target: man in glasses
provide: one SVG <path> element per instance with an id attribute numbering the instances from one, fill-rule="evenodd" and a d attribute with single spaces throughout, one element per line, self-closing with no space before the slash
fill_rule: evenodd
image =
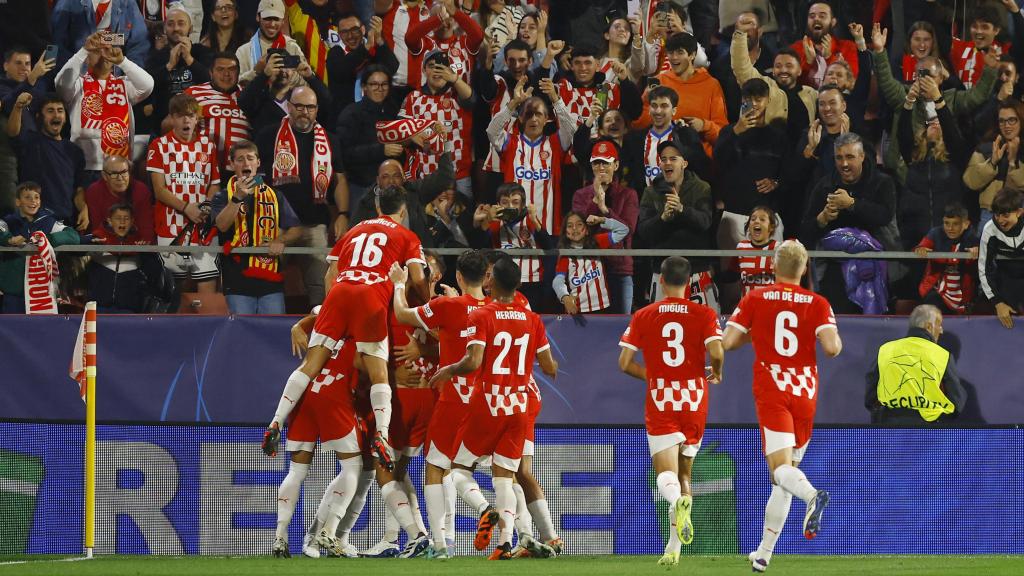
<path id="1" fill-rule="evenodd" d="M 340 113 L 346 106 L 362 99 L 365 87 L 359 79 L 363 72 L 369 65 L 376 64 L 383 66 L 387 70 L 389 77 L 397 71 L 399 63 L 393 52 L 386 44 L 382 32 L 382 19 L 378 16 L 372 17 L 369 32 L 354 13 L 343 13 L 338 20 L 338 31 L 341 41 L 331 48 L 327 56 L 327 67 L 331 80 L 329 85 L 336 111 Z"/>
<path id="2" fill-rule="evenodd" d="M 111 208 L 116 205 L 126 205 L 131 207 L 132 217 L 139 239 L 153 244 L 155 240 L 152 195 L 147 187 L 140 181 L 132 177 L 130 161 L 122 156 L 108 156 L 104 162 L 100 180 L 96 181 L 85 190 L 84 197 L 88 209 L 89 221 L 94 224 L 93 228 L 98 227 L 107 218 Z"/>

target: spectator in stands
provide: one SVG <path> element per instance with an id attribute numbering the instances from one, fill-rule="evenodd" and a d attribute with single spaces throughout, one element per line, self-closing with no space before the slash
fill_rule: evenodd
<path id="1" fill-rule="evenodd" d="M 131 164 L 126 157 L 118 156 L 108 156 L 103 165 L 102 178 L 91 185 L 85 190 L 85 201 L 88 208 L 89 218 L 94 230 L 103 227 L 114 206 L 122 206 L 130 209 L 132 218 L 131 226 L 134 230 L 137 240 L 147 244 L 155 243 L 153 195 L 148 187 L 142 182 L 132 177 Z"/>
<path id="2" fill-rule="evenodd" d="M 908 28 L 909 41 L 904 44 L 903 55 L 894 71 L 904 83 L 911 83 L 916 79 L 917 63 L 921 58 L 932 57 L 941 59 L 943 67 L 950 69 L 940 51 L 939 43 L 934 26 L 929 21 L 916 21 Z M 955 79 L 958 84 L 960 79 Z"/>
<path id="3" fill-rule="evenodd" d="M 548 24 L 548 13 L 542 10 L 534 13 L 527 13 L 518 21 L 515 39 L 525 43 L 529 57 L 529 64 L 528 69 L 531 73 L 539 69 L 544 60 L 550 43 L 547 32 Z M 500 74 L 509 68 L 508 55 L 499 50 L 494 59 L 493 70 L 495 74 Z M 493 43 L 493 38 L 490 34 L 485 37 Z M 502 46 L 508 45 L 501 43 L 499 38 L 498 44 Z M 564 41 L 559 41 L 564 47 Z"/>
<path id="4" fill-rule="evenodd" d="M 996 87 L 984 104 L 975 111 L 973 121 L 973 128 L 974 144 L 987 134 L 994 131 L 996 127 L 995 122 L 999 104 L 1004 101 L 1011 100 L 1021 102 L 1022 98 L 1019 88 L 1020 75 L 1016 63 L 1009 54 L 1002 54 L 999 58 L 999 65 Z"/>
<path id="5" fill-rule="evenodd" d="M 331 0 L 288 0 L 286 4 L 286 18 L 290 32 L 289 36 L 297 42 L 315 74 L 324 84 L 329 84 L 327 59 L 329 50 L 340 43 L 341 39 L 337 25 L 342 14 L 338 2 Z"/>
<path id="6" fill-rule="evenodd" d="M 1024 151 L 1021 147 L 1021 131 L 1024 120 L 1024 105 L 1018 102 L 1008 101 L 1000 104 L 997 110 L 996 124 L 997 128 L 988 134 L 985 142 L 979 144 L 973 153 L 963 174 L 963 181 L 966 186 L 979 194 L 978 200 L 981 210 L 978 227 L 983 230 L 992 217 L 992 203 L 997 192 L 1005 187 L 1024 190 Z"/>
<path id="7" fill-rule="evenodd" d="M 201 44 L 210 48 L 210 54 L 225 52 L 233 54 L 250 39 L 251 35 L 239 17 L 237 3 L 233 0 L 216 0 L 213 7 L 209 29 L 205 37 L 201 40 Z"/>
<path id="8" fill-rule="evenodd" d="M 332 215 L 330 207 L 332 201 L 337 212 L 332 228 L 334 237 L 340 238 L 349 227 L 350 206 L 348 186 L 341 155 L 333 152 L 338 149 L 333 139 L 316 119 L 318 107 L 317 94 L 307 86 L 292 90 L 288 104 L 288 115 L 281 119 L 278 125 L 267 125 L 259 134 L 256 141 L 260 154 L 261 165 L 270 172 L 270 183 L 278 194 L 283 194 L 298 217 L 303 232 L 298 245 L 327 248 Z M 321 303 L 325 295 L 324 279 L 326 264 L 322 257 L 306 258 L 303 274 L 310 305 L 314 306 Z"/>
<path id="9" fill-rule="evenodd" d="M 0 245 L 16 247 L 23 247 L 28 243 L 33 233 L 38 231 L 46 234 L 51 246 L 55 246 L 78 243 L 81 239 L 74 229 L 67 227 L 55 217 L 51 211 L 41 206 L 41 186 L 35 182 L 27 181 L 20 184 L 16 191 L 16 210 L 2 218 L 6 229 L 0 232 Z M 3 253 L 0 257 L 0 293 L 4 294 L 0 312 L 7 314 L 24 314 L 26 310 L 25 286 L 28 281 L 26 277 L 26 261 L 29 255 L 21 253 Z M 55 298 L 51 303 L 53 311 L 57 310 Z"/>
<path id="10" fill-rule="evenodd" d="M 1024 255 L 1024 194 L 1018 189 L 1004 188 L 998 192 L 992 202 L 993 219 L 985 225 L 982 232 L 979 249 L 979 279 L 984 295 L 995 306 L 996 314 L 1004 327 L 1008 329 L 1013 327 L 1012 315 L 1020 314 L 1024 308 Z"/>
<path id="11" fill-rule="evenodd" d="M 88 2 L 77 0 L 58 0 L 54 6 L 51 14 L 52 30 L 54 43 L 60 47 L 59 64 L 64 63 L 100 31 L 120 34 L 124 34 L 124 45 L 117 47 L 131 63 L 145 63 L 150 47 L 146 24 L 136 0 L 95 0 Z M 128 70 L 122 69 L 126 75 L 132 75 Z"/>
<path id="12" fill-rule="evenodd" d="M 43 207 L 53 212 L 58 221 L 75 222 L 77 230 L 84 233 L 89 231 L 89 217 L 84 196 L 84 180 L 85 160 L 81 149 L 63 137 L 62 132 L 66 122 L 65 103 L 53 95 L 44 97 L 38 107 L 37 123 L 42 131 L 27 130 L 22 127 L 23 111 L 28 108 L 33 99 L 32 92 L 23 92 L 18 98 L 7 122 L 6 131 L 17 154 L 21 181 L 34 181 L 40 184 Z"/>
<path id="13" fill-rule="evenodd" d="M 469 199 L 473 198 L 470 175 L 472 164 L 472 151 L 471 144 L 473 92 L 463 75 L 457 73 L 445 52 L 434 50 L 424 58 L 424 85 L 407 93 L 398 115 L 403 118 L 429 120 L 440 123 L 449 129 L 445 149 L 450 152 L 455 163 L 457 191 Z M 410 150 L 407 155 L 406 170 L 412 178 L 420 178 L 436 170 L 439 155 L 428 149 Z"/>
<path id="14" fill-rule="evenodd" d="M 631 81 L 637 83 L 656 72 L 658 62 L 656 46 L 645 44 L 641 31 L 642 23 L 638 14 L 627 17 L 622 13 L 611 13 L 609 19 L 607 30 L 604 34 L 604 52 L 598 66 L 598 71 L 603 72 L 610 82 L 614 82 L 619 78 L 614 72 L 613 64 L 617 62 L 625 65 Z"/>
<path id="15" fill-rule="evenodd" d="M 868 49 L 864 34 L 863 25 L 852 21 L 849 25 L 850 33 L 857 48 L 858 70 L 864 70 L 865 74 L 855 74 L 850 64 L 844 60 L 838 60 L 827 67 L 824 80 L 824 84 L 834 84 L 840 87 L 846 99 L 848 108 L 847 113 L 852 118 L 859 119 L 854 124 L 854 130 L 857 131 L 857 126 L 862 124 L 868 110 L 872 76 L 870 72 L 872 65 L 871 54 Z"/>
<path id="16" fill-rule="evenodd" d="M 601 257 L 587 257 L 563 256 L 558 259 L 552 289 L 567 314 L 573 315 L 607 311 L 612 305 L 604 264 Z M 563 231 L 558 244 L 559 248 L 570 249 L 607 249 L 617 246 L 629 232 L 629 227 L 612 218 L 594 215 L 586 216 L 577 212 L 570 212 L 564 218 Z M 590 226 L 600 227 L 600 232 L 591 234 Z M 623 313 L 611 308 L 610 313 Z"/>
<path id="17" fill-rule="evenodd" d="M 924 303 L 933 305 L 946 314 L 963 314 L 974 301 L 975 289 L 975 262 L 963 259 L 929 259 L 919 287 L 919 292 Z M 976 232 L 972 229 L 967 209 L 959 202 L 950 202 L 945 207 L 941 226 L 933 227 L 918 243 L 913 250 L 918 256 L 926 257 L 929 252 L 967 252 L 976 259 L 979 254 L 979 246 Z"/>
<path id="18" fill-rule="evenodd" d="M 621 226 L 625 229 L 612 245 L 621 243 L 623 248 L 630 249 L 639 216 L 639 203 L 636 191 L 625 185 L 619 177 L 620 165 L 619 158 L 620 150 L 614 142 L 600 139 L 593 148 L 590 158 L 594 179 L 591 185 L 575 191 L 572 202 L 573 213 L 580 215 L 583 222 L 593 228 L 594 235 L 588 233 L 587 238 L 593 237 L 603 229 L 611 230 L 618 226 L 601 226 L 604 218 Z M 607 281 L 602 280 L 608 287 L 610 299 L 610 313 L 631 314 L 633 299 L 633 259 L 629 256 L 610 256 L 603 259 L 602 274 L 606 274 Z M 576 242 L 580 240 L 563 229 L 562 238 Z"/>
<path id="19" fill-rule="evenodd" d="M 56 77 L 57 92 L 65 103 L 70 103 L 70 140 L 83 149 L 86 170 L 91 172 L 87 178 L 90 182 L 98 179 L 105 157 L 109 155 L 133 156 L 134 115 L 131 107 L 148 97 L 153 90 L 154 80 L 145 70 L 124 55 L 121 48 L 105 43 L 101 32 L 86 37 L 82 47 L 66 63 Z M 113 75 L 114 66 L 123 71 L 123 76 Z M 83 65 L 88 69 L 82 73 Z"/>
<path id="20" fill-rule="evenodd" d="M 789 189 L 783 181 L 783 166 L 789 159 L 789 148 L 785 133 L 780 126 L 766 124 L 765 115 L 769 94 L 768 84 L 762 79 L 754 78 L 744 83 L 741 92 L 744 112 L 735 124 L 724 127 L 715 146 L 715 159 L 721 170 L 719 198 L 725 204 L 717 234 L 719 249 L 733 249 L 744 237 L 748 216 L 755 207 L 762 204 L 774 208 L 777 204 L 776 199 Z M 783 237 L 783 231 L 781 225 L 774 232 L 780 241 Z"/>
<path id="21" fill-rule="evenodd" d="M 349 105 L 366 97 L 365 85 L 362 79 L 364 71 L 373 66 L 382 67 L 390 78 L 398 68 L 398 61 L 394 54 L 384 41 L 382 29 L 382 21 L 379 16 L 374 16 L 368 32 L 355 14 L 343 13 L 338 20 L 338 26 L 341 42 L 333 46 L 327 54 L 327 69 L 331 79 L 329 85 L 335 110 L 340 113 Z"/>
<path id="22" fill-rule="evenodd" d="M 898 121 L 900 152 L 908 168 L 904 187 L 900 197 L 897 217 L 905 249 L 909 248 L 930 229 L 943 223 L 945 205 L 962 199 L 962 175 L 967 165 L 969 150 L 960 132 L 958 125 L 947 104 L 941 97 L 938 80 L 930 76 L 923 76 L 911 86 Z M 936 116 L 929 118 L 924 128 L 915 130 L 912 126 L 913 111 L 918 97 L 933 102 Z"/>
<path id="23" fill-rule="evenodd" d="M 672 36 L 666 41 L 665 50 L 671 69 L 658 75 L 661 85 L 675 90 L 679 97 L 679 102 L 674 119 L 684 119 L 686 123 L 700 134 L 706 152 L 710 157 L 721 128 L 728 124 L 723 94 L 720 84 L 708 73 L 707 69 L 695 67 L 693 60 L 697 52 L 697 42 L 691 34 L 680 33 Z M 640 128 L 645 127 L 650 118 L 649 111 L 645 107 L 644 114 L 633 126 Z"/>
<path id="24" fill-rule="evenodd" d="M 308 87 L 315 95 L 318 105 L 317 120 L 324 124 L 330 116 L 330 94 L 326 86 L 316 77 L 308 64 L 301 61 L 296 68 L 285 66 L 284 55 L 268 52 L 256 65 L 253 78 L 238 95 L 238 104 L 251 124 L 253 133 L 259 134 L 263 129 L 278 125 L 287 114 L 286 109 L 290 94 L 299 87 Z M 319 108 L 319 103 L 323 103 L 324 109 Z"/>
<path id="25" fill-rule="evenodd" d="M 801 68 L 801 83 L 817 88 L 823 85 L 827 66 L 840 59 L 849 63 L 854 76 L 858 76 L 857 49 L 854 42 L 835 36 L 837 22 L 833 15 L 831 6 L 825 2 L 814 2 L 808 9 L 805 36 L 790 46 L 799 56 Z"/>
<path id="26" fill-rule="evenodd" d="M 779 219 L 774 210 L 767 206 L 759 205 L 752 209 L 745 227 L 746 238 L 738 242 L 734 249 L 749 251 L 747 255 L 740 256 L 734 259 L 732 263 L 738 273 L 743 296 L 757 288 L 775 283 L 774 264 L 775 247 L 780 243 L 777 225 Z"/>
<path id="27" fill-rule="evenodd" d="M 954 117 L 970 114 L 983 105 L 992 92 L 997 76 L 998 58 L 992 50 L 984 58 L 984 69 L 969 90 L 950 88 L 941 92 L 940 99 L 945 102 Z M 876 24 L 873 29 L 872 36 L 873 51 L 872 55 L 878 90 L 891 109 L 898 110 L 903 106 L 909 88 L 894 78 L 885 49 L 887 31 Z M 927 76 L 941 80 L 940 85 L 950 76 L 938 59 L 933 57 L 918 58 L 915 78 Z M 923 128 L 928 110 L 933 108 L 934 102 L 919 96 L 913 111 L 912 124 L 915 130 Z M 905 174 L 905 168 L 900 157 L 898 146 L 889 146 L 884 157 L 886 167 L 895 171 L 902 181 Z M 898 141 L 898 116 L 894 115 L 890 138 Z"/>
<path id="28" fill-rule="evenodd" d="M 379 166 L 387 159 L 397 159 L 401 165 L 405 152 L 405 146 L 401 143 L 379 143 L 377 136 L 376 122 L 395 120 L 398 116 L 399 104 L 394 101 L 391 91 L 391 71 L 378 64 L 371 64 L 362 73 L 360 84 L 362 99 L 344 109 L 339 117 L 336 132 L 341 148 L 341 153 L 348 176 L 350 192 L 350 206 L 359 207 L 362 199 L 374 184 Z"/>
<path id="29" fill-rule="evenodd" d="M 949 352 L 938 344 L 942 332 L 942 314 L 938 308 L 925 304 L 916 307 L 910 314 L 907 337 L 882 344 L 866 378 L 865 407 L 872 413 L 872 424 L 909 424 L 917 425 L 955 420 L 967 403 L 967 394 L 958 377 L 954 361 Z"/>
<path id="30" fill-rule="evenodd" d="M 773 68 L 775 53 L 761 43 L 763 13 L 757 7 L 739 12 L 735 19 L 734 31 L 744 33 L 742 39 L 746 54 L 745 64 L 741 67 L 748 74 L 753 70 L 755 75 L 761 75 L 758 71 Z M 729 52 L 724 53 L 715 59 L 709 70 L 712 76 L 718 80 L 722 88 L 728 118 L 730 122 L 738 121 L 741 102 L 740 87 L 748 78 L 740 80 L 733 71 L 731 48 Z M 737 51 L 744 51 L 738 45 Z"/>
<path id="31" fill-rule="evenodd" d="M 440 51 L 446 54 L 451 68 L 467 85 L 471 85 L 471 74 L 475 66 L 475 60 L 483 39 L 483 31 L 477 22 L 470 17 L 468 13 L 456 6 L 456 0 L 439 0 L 434 3 L 430 17 L 410 26 L 406 39 L 411 54 L 421 59 L 423 66 L 419 82 L 415 83 L 411 80 L 407 83 L 410 88 L 417 88 L 426 82 L 426 76 L 429 71 L 426 59 L 433 51 Z"/>
<path id="32" fill-rule="evenodd" d="M 479 206 L 474 215 L 474 226 L 488 233 L 492 248 L 510 251 L 521 271 L 521 285 L 519 290 L 526 296 L 535 311 L 548 308 L 543 304 L 549 299 L 541 282 L 544 275 L 542 259 L 535 256 L 514 257 L 514 249 L 525 249 L 550 248 L 551 239 L 543 226 L 538 207 L 528 202 L 526 191 L 522 185 L 517 183 L 507 183 L 500 186 L 497 192 L 498 204 L 494 206 Z"/>
<path id="33" fill-rule="evenodd" d="M 687 162 L 674 142 L 670 140 L 658 144 L 661 172 L 646 189 L 640 201 L 640 211 L 637 234 L 647 248 L 658 249 L 685 249 L 698 250 L 711 248 L 709 233 L 711 227 L 712 209 L 710 186 L 687 168 Z M 711 263 L 706 259 L 693 258 L 690 263 L 694 267 L 691 284 L 690 299 L 717 308 L 718 304 L 714 286 L 709 272 Z M 649 301 L 660 300 L 659 274 L 654 273 L 650 288 Z M 658 270 L 661 258 L 652 261 L 652 269 Z"/>
<path id="34" fill-rule="evenodd" d="M 752 61 L 748 49 L 747 33 L 737 28 L 733 35 L 730 50 L 731 68 L 737 82 L 741 85 L 752 78 L 763 78 L 769 84 L 769 96 L 766 108 L 766 122 L 770 124 L 777 122 L 785 122 L 790 139 L 802 133 L 816 116 L 818 94 L 816 89 L 799 83 L 800 71 L 800 60 L 798 54 L 788 47 L 779 50 L 773 59 L 770 76 L 763 75 Z"/>
<path id="35" fill-rule="evenodd" d="M 42 55 L 33 67 L 31 60 L 31 55 L 27 48 L 14 46 L 4 51 L 3 77 L 0 77 L 0 109 L 7 111 L 11 110 L 20 94 L 27 92 L 41 101 L 46 92 L 46 82 L 40 82 L 55 66 L 55 60 L 45 60 Z M 36 128 L 31 110 L 27 108 L 23 110 L 23 125 L 31 130 Z"/>
<path id="36" fill-rule="evenodd" d="M 151 274 L 159 273 L 162 267 L 158 255 L 120 252 L 92 253 L 87 270 L 89 290 L 89 299 L 97 302 L 97 310 L 102 313 L 143 313 L 143 303 L 147 278 L 144 268 Z M 107 217 L 96 221 L 103 222 L 92 231 L 92 242 L 96 244 L 125 246 L 151 244 L 152 240 L 144 240 L 140 236 L 134 222 L 132 206 L 123 204 L 111 204 L 107 210 Z"/>
<path id="37" fill-rule="evenodd" d="M 216 144 L 221 169 L 230 168 L 228 152 L 235 142 L 250 139 L 251 129 L 248 119 L 237 102 L 241 92 L 238 85 L 239 70 L 238 61 L 233 52 L 220 52 L 212 58 L 211 81 L 186 88 L 185 93 L 195 98 L 200 105 L 200 117 L 199 131 Z"/>
<path id="38" fill-rule="evenodd" d="M 431 16 L 427 3 L 423 0 L 375 0 L 375 12 L 383 21 L 382 31 L 386 42 L 398 60 L 399 66 L 393 80 L 393 86 L 402 98 L 410 87 L 421 85 L 422 58 L 423 52 L 417 57 L 408 45 L 407 36 L 412 26 L 427 19 Z"/>
<path id="39" fill-rule="evenodd" d="M 1002 0 L 1002 4 L 1010 14 L 1013 24 L 1014 35 L 1010 43 L 999 42 L 996 40 L 1005 24 L 999 8 L 990 3 L 979 3 L 974 9 L 970 22 L 970 39 L 953 38 L 950 54 L 950 59 L 954 72 L 963 83 L 964 87 L 969 89 L 980 80 L 980 69 L 990 67 L 989 59 L 1003 53 L 1010 53 L 1017 62 L 1024 61 L 1024 19 L 1015 0 Z"/>
<path id="40" fill-rule="evenodd" d="M 484 37 L 494 46 L 500 47 L 506 45 L 509 41 L 514 39 L 520 22 L 526 13 L 525 6 L 511 5 L 502 0 L 485 0 L 479 3 L 479 24 L 484 30 Z M 531 13 L 536 14 L 536 8 L 529 4 Z"/>
<path id="41" fill-rule="evenodd" d="M 189 14 L 181 4 L 174 3 L 168 9 L 163 23 L 168 45 L 151 51 L 146 61 L 146 70 L 154 78 L 154 94 L 151 99 L 154 107 L 153 115 L 159 123 L 167 116 L 167 103 L 172 96 L 184 92 L 187 88 L 210 81 L 209 65 L 210 61 L 210 50 L 201 44 L 193 44 L 189 38 L 194 26 Z"/>
<path id="42" fill-rule="evenodd" d="M 627 117 L 634 118 L 639 117 L 642 107 L 642 101 L 638 87 L 629 78 L 629 71 L 624 63 L 613 61 L 610 65 L 612 74 L 607 75 L 597 69 L 597 55 L 594 49 L 584 46 L 578 46 L 572 49 L 570 62 L 572 67 L 556 85 L 559 97 L 569 110 L 574 120 L 574 128 L 588 119 L 591 115 L 591 107 L 599 92 L 606 93 L 605 102 L 602 106 L 605 110 L 620 109 Z M 539 77 L 543 78 L 547 76 L 545 71 L 551 66 L 547 60 L 560 53 L 560 49 L 552 43 L 549 47 L 541 66 Z M 608 76 L 615 75 L 618 82 L 610 83 Z"/>
<path id="43" fill-rule="evenodd" d="M 487 241 L 481 237 L 478 229 L 473 226 L 474 208 L 471 200 L 458 193 L 453 188 L 443 191 L 424 207 L 428 231 L 431 237 L 430 245 L 443 248 L 466 248 L 487 245 Z"/>
<path id="44" fill-rule="evenodd" d="M 803 223 L 801 236 L 804 243 L 810 246 L 817 246 L 819 241 L 830 232 L 842 228 L 858 229 L 869 235 L 887 249 L 898 249 L 898 237 L 893 229 L 896 206 L 895 185 L 891 178 L 877 169 L 873 160 L 866 161 L 863 141 L 857 133 L 847 132 L 836 138 L 834 146 L 836 174 L 823 176 L 814 186 L 809 195 L 809 204 Z M 844 279 L 837 261 L 829 259 L 815 276 L 820 277 L 819 292 L 828 298 L 837 313 L 858 313 L 859 309 L 847 297 Z"/>
<path id="45" fill-rule="evenodd" d="M 845 95 L 836 85 L 824 85 L 818 94 L 817 101 L 818 118 L 812 122 L 799 142 L 798 149 L 802 151 L 803 165 L 812 174 L 811 183 L 815 182 L 826 176 L 835 176 L 836 168 L 833 153 L 835 141 L 842 135 L 851 131 L 851 119 L 847 114 Z"/>
<path id="46" fill-rule="evenodd" d="M 140 0 L 139 5 L 148 26 L 159 25 L 167 20 L 171 8 L 179 8 L 186 12 L 188 19 L 196 25 L 189 34 L 189 40 L 194 44 L 200 43 L 202 29 L 205 18 L 204 4 L 208 4 L 210 0 Z"/>
<path id="47" fill-rule="evenodd" d="M 213 199 L 211 213 L 216 215 L 216 225 L 226 252 L 220 259 L 223 289 L 229 308 L 233 314 L 285 314 L 284 285 L 280 257 L 285 247 L 299 240 L 303 232 L 298 219 L 285 198 L 264 182 L 258 174 L 260 166 L 259 152 L 253 142 L 242 140 L 231 146 L 230 159 L 234 175 Z M 241 247 L 268 247 L 268 254 L 231 254 L 232 249 Z"/>
<path id="48" fill-rule="evenodd" d="M 282 32 L 285 15 L 285 7 L 282 0 L 260 0 L 257 13 L 258 30 L 247 43 L 239 47 L 236 52 L 240 67 L 240 82 L 245 83 L 256 80 L 257 75 L 264 71 L 258 65 L 261 61 L 265 66 L 267 62 L 266 56 L 270 50 L 283 51 L 289 55 L 299 57 L 299 64 L 309 65 L 299 45 L 292 39 Z M 304 84 L 303 77 L 292 77 L 292 87 Z"/>

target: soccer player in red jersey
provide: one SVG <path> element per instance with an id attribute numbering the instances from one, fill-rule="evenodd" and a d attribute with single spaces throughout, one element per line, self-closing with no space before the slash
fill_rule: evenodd
<path id="1" fill-rule="evenodd" d="M 476 485 L 471 475 L 473 467 L 484 457 L 491 456 L 496 510 L 487 510 L 481 517 L 474 545 L 480 551 L 488 546 L 494 525 L 501 519 L 499 543 L 490 559 L 511 559 L 511 538 L 516 507 L 513 479 L 520 466 L 528 425 L 529 384 L 535 357 L 545 374 L 554 377 L 557 372 L 557 363 L 551 354 L 543 324 L 539 316 L 515 302 L 515 293 L 520 281 L 521 269 L 508 257 L 495 262 L 492 272 L 494 302 L 470 313 L 466 331 L 468 342 L 465 354 L 458 362 L 441 367 L 430 380 L 432 385 L 478 371 L 460 446 L 453 461 L 457 489 L 463 496 Z"/>
<path id="2" fill-rule="evenodd" d="M 661 262 L 659 282 L 666 297 L 637 311 L 620 341 L 619 367 L 626 374 L 648 382 L 648 392 L 645 404 L 645 420 L 648 442 L 659 492 L 669 504 L 670 538 L 659 564 L 672 565 L 678 564 L 681 545 L 693 542 L 691 475 L 693 460 L 700 449 L 707 416 L 708 397 L 706 383 L 720 383 L 724 361 L 721 331 L 716 313 L 706 306 L 687 300 L 686 294 L 690 279 L 690 264 L 684 257 L 672 256 Z M 705 376 L 705 353 L 711 359 L 711 375 Z M 636 352 L 642 353 L 645 366 L 638 364 L 635 359 Z"/>
<path id="3" fill-rule="evenodd" d="M 775 545 L 789 512 L 792 495 L 807 503 L 803 527 L 805 538 L 813 539 L 820 529 L 822 514 L 829 501 L 828 491 L 815 489 L 798 466 L 804 456 L 811 436 L 818 392 L 816 346 L 818 341 L 829 358 L 841 353 L 842 345 L 832 308 L 822 296 L 800 287 L 799 282 L 807 267 L 808 254 L 800 242 L 789 240 L 782 243 L 776 251 L 774 266 L 777 284 L 756 289 L 744 296 L 728 322 L 724 338 L 725 350 L 733 350 L 751 341 L 755 351 L 753 392 L 767 463 L 774 484 L 766 508 L 762 540 L 757 550 L 748 555 L 754 571 L 763 573 L 767 568 Z"/>
<path id="4" fill-rule="evenodd" d="M 392 395 L 388 377 L 388 316 L 392 286 L 387 273 L 394 262 L 402 262 L 410 268 L 410 283 L 422 299 L 427 299 L 422 249 L 418 236 L 400 224 L 406 216 L 406 194 L 402 188 L 388 186 L 377 195 L 378 218 L 364 221 L 351 228 L 340 241 L 338 282 L 332 286 L 319 314 L 309 341 L 309 349 L 302 365 L 290 375 L 275 414 L 264 436 L 263 449 L 268 455 L 275 456 L 280 437 L 280 427 L 312 379 L 318 375 L 332 354 L 348 339 L 355 340 L 357 353 L 364 364 L 371 383 L 370 396 L 377 431 L 373 450 L 384 467 L 393 469 L 394 455 L 388 440 L 392 409 L 391 400 Z"/>

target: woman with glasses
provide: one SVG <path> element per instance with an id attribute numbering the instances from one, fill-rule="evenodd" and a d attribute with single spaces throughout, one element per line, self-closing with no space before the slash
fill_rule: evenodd
<path id="1" fill-rule="evenodd" d="M 210 16 L 211 25 L 207 27 L 208 34 L 201 40 L 201 44 L 210 48 L 212 53 L 224 52 L 235 53 L 239 47 L 249 41 L 251 34 L 245 27 L 239 18 L 235 0 L 217 0 Z"/>
<path id="2" fill-rule="evenodd" d="M 1000 102 L 997 112 L 995 129 L 990 131 L 985 141 L 978 145 L 970 159 L 962 181 L 972 190 L 978 192 L 981 215 L 977 229 L 981 230 L 992 217 L 991 206 L 996 193 L 1005 186 L 1016 189 L 1024 189 L 1024 168 L 1020 146 L 1021 138 L 1021 124 L 1024 119 L 1024 104 L 1011 100 Z"/>

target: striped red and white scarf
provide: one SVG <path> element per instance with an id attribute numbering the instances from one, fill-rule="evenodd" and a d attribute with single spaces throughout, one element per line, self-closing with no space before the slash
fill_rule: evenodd
<path id="1" fill-rule="evenodd" d="M 26 314 L 54 314 L 58 313 L 57 302 L 57 286 L 59 274 L 55 252 L 46 235 L 41 230 L 32 233 L 29 241 L 37 247 L 37 253 L 29 256 L 26 260 L 24 289 L 25 307 Z"/>

